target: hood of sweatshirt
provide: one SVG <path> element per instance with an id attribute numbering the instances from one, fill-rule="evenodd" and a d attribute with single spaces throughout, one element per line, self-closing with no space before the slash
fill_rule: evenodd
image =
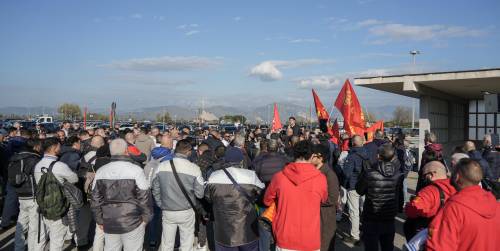
<path id="1" fill-rule="evenodd" d="M 64 146 L 61 146 L 60 154 L 59 155 L 61 156 L 66 153 L 71 152 L 73 152 L 79 154 L 79 151 L 75 149 L 70 146 L 62 145 Z"/>
<path id="2" fill-rule="evenodd" d="M 353 147 L 351 148 L 349 153 L 352 154 L 356 154 L 360 156 L 364 159 L 367 160 L 369 159 L 369 157 L 364 147 Z"/>
<path id="3" fill-rule="evenodd" d="M 431 144 L 429 144 L 425 146 L 425 149 L 434 151 L 435 152 L 442 152 L 443 148 L 441 144 L 433 143 Z"/>
<path id="4" fill-rule="evenodd" d="M 451 184 L 450 179 L 439 179 L 441 180 L 437 180 L 433 181 L 434 184 L 440 187 L 447 196 L 451 196 L 455 194 L 457 192 L 455 187 Z"/>
<path id="5" fill-rule="evenodd" d="M 322 174 L 319 170 L 317 170 L 315 166 L 309 163 L 294 163 L 296 162 L 288 164 L 283 170 L 283 173 L 293 184 L 297 186 L 306 181 L 314 178 L 319 175 L 323 175 Z"/>
<path id="6" fill-rule="evenodd" d="M 450 200 L 460 204 L 468 208 L 482 217 L 489 219 L 495 217 L 497 209 L 497 202 L 493 194 L 476 185 L 476 186 L 467 187 L 458 192 L 455 196 L 451 197 Z"/>
<path id="7" fill-rule="evenodd" d="M 172 160 L 173 158 L 172 150 L 164 147 L 157 147 L 152 149 L 151 154 L 152 158 L 158 160 L 158 159 L 167 160 Z"/>

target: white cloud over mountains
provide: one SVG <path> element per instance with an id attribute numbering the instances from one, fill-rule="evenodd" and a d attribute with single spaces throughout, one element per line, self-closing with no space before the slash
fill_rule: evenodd
<path id="1" fill-rule="evenodd" d="M 337 88 L 342 84 L 341 79 L 337 76 L 333 76 L 321 75 L 319 76 L 311 76 L 309 77 L 296 79 L 294 82 L 297 82 L 298 86 L 298 88 L 303 89 L 312 89 L 310 88 L 328 90 Z"/>
<path id="2" fill-rule="evenodd" d="M 300 59 L 296 60 L 271 60 L 262 62 L 257 65 L 251 68 L 250 72 L 250 76 L 258 77 L 261 81 L 275 81 L 279 80 L 283 78 L 283 73 L 280 71 L 283 69 L 296 68 L 306 66 L 315 65 L 330 64 L 335 62 L 333 60 L 315 59 Z"/>
<path id="3" fill-rule="evenodd" d="M 222 61 L 220 59 L 216 59 L 201 57 L 194 56 L 184 57 L 179 57 L 163 56 L 165 57 L 160 57 L 142 58 L 114 61 L 108 64 L 102 66 L 110 68 L 122 70 L 137 71 L 167 72 L 176 71 L 183 71 L 205 69 L 215 67 L 222 64 Z"/>

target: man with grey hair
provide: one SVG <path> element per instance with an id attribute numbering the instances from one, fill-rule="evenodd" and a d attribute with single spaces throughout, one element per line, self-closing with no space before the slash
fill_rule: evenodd
<path id="1" fill-rule="evenodd" d="M 147 180 L 141 167 L 129 157 L 127 141 L 121 139 L 114 139 L 110 144 L 111 162 L 98 169 L 93 185 L 91 206 L 94 213 L 96 222 L 99 228 L 104 231 L 105 241 L 104 250 L 116 250 L 137 251 L 142 250 L 146 224 L 152 219 L 152 206 L 149 182 Z"/>
<path id="2" fill-rule="evenodd" d="M 236 148 L 241 151 L 244 157 L 242 168 L 247 169 L 249 168 L 251 164 L 251 160 L 247 151 L 245 147 L 245 138 L 244 136 L 240 134 L 236 134 L 233 141 L 231 143 L 232 147 Z M 231 146 L 229 147 L 230 149 L 231 147 Z"/>
<path id="3" fill-rule="evenodd" d="M 498 180 L 500 176 L 500 152 L 496 150 L 495 146 L 492 139 L 492 135 L 491 134 L 487 134 L 484 136 L 483 143 L 483 147 L 482 154 L 483 158 L 487 161 L 489 165 L 493 175 L 494 180 Z M 494 136 L 498 138 L 498 135 L 493 135 Z"/>
<path id="4" fill-rule="evenodd" d="M 468 154 L 469 158 L 478 162 L 482 169 L 484 178 L 490 179 L 493 180 L 494 178 L 488 162 L 483 157 L 481 153 L 476 149 L 475 144 L 474 142 L 470 141 L 466 141 L 463 147 L 463 150 Z"/>

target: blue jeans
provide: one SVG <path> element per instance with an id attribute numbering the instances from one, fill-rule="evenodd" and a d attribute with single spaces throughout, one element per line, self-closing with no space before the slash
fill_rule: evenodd
<path id="1" fill-rule="evenodd" d="M 16 216 L 18 215 L 19 211 L 19 203 L 17 194 L 14 187 L 13 188 L 10 184 L 6 184 L 6 194 L 3 208 L 2 217 L 2 222 L 0 226 L 1 227 L 5 227 L 9 226 L 11 221 L 13 221 Z"/>

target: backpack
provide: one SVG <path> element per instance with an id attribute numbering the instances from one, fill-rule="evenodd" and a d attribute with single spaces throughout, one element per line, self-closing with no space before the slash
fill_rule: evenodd
<path id="1" fill-rule="evenodd" d="M 55 176 L 52 171 L 54 164 L 58 161 L 53 161 L 48 168 L 44 167 L 42 169 L 42 175 L 40 180 L 38 183 L 38 188 L 36 194 L 36 201 L 39 207 L 39 213 L 49 220 L 58 220 L 62 218 L 66 213 L 69 207 L 69 203 L 66 198 L 62 188 L 62 186 Z"/>
<path id="2" fill-rule="evenodd" d="M 79 176 L 84 178 L 84 182 L 83 191 L 87 194 L 91 194 L 92 186 L 92 184 L 95 178 L 95 173 L 94 164 L 92 164 L 97 158 L 97 154 L 91 158 L 87 161 L 86 162 L 84 157 L 82 157 L 80 167 Z"/>
<path id="3" fill-rule="evenodd" d="M 17 193 L 21 197 L 30 196 L 34 196 L 36 184 L 34 180 L 34 168 L 40 159 L 40 157 L 38 154 L 30 152 L 21 152 L 15 154 L 11 159 L 8 166 L 8 175 L 7 180 L 10 185 L 14 187 Z"/>

